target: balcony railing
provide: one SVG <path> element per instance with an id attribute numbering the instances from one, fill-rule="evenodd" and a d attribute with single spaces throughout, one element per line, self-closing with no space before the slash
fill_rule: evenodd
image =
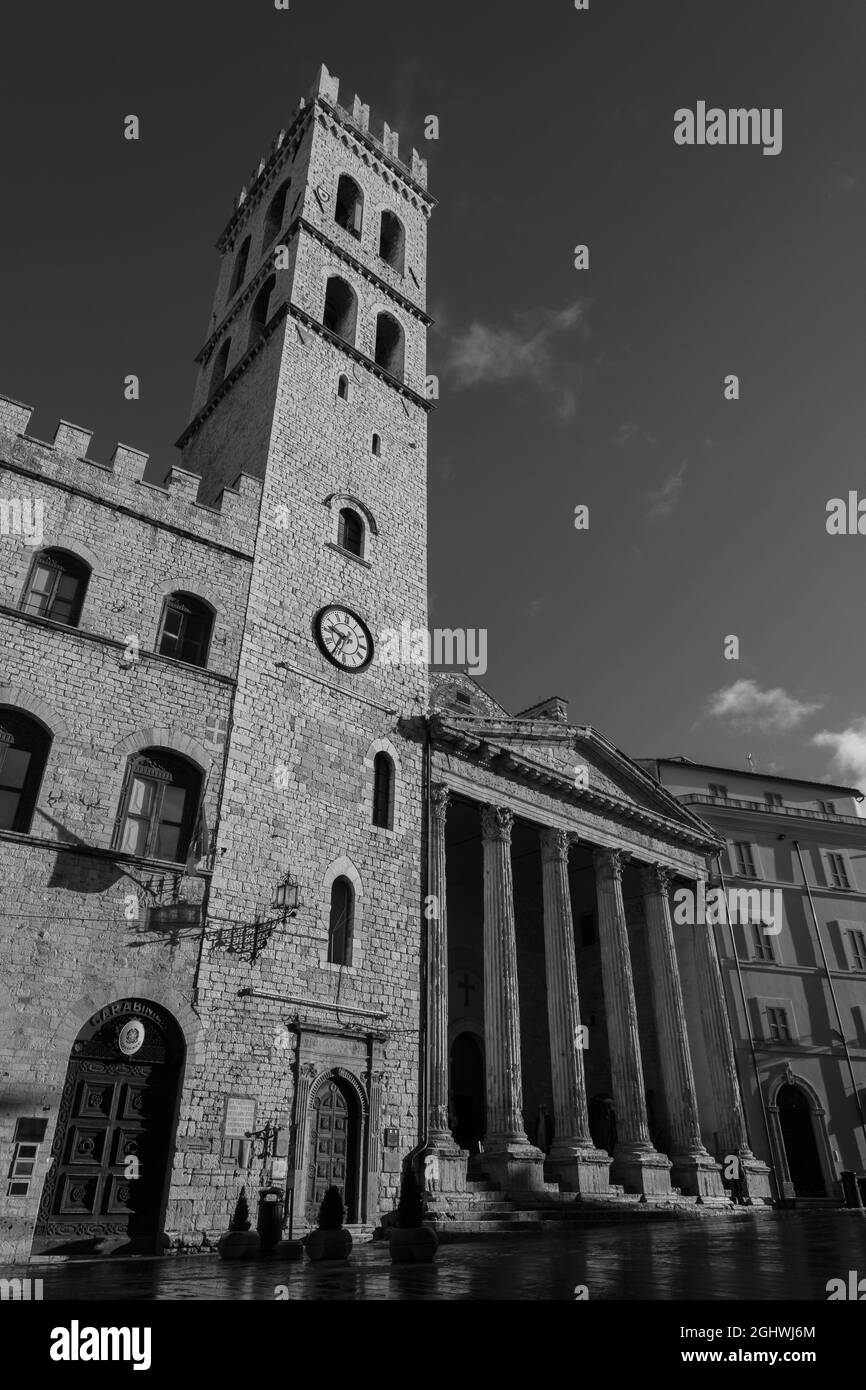
<path id="1" fill-rule="evenodd" d="M 792 818 L 808 818 L 823 822 L 863 826 L 866 835 L 866 818 L 819 811 L 805 808 L 773 805 L 762 802 L 740 798 L 712 796 L 699 793 L 689 793 L 676 798 L 685 804 L 705 805 L 764 813 L 770 815 L 780 815 Z"/>

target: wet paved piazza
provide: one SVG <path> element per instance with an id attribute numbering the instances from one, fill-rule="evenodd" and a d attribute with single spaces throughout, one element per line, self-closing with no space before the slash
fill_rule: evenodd
<path id="1" fill-rule="evenodd" d="M 45 1300 L 274 1300 L 277 1285 L 286 1286 L 288 1300 L 573 1300 L 576 1285 L 586 1285 L 591 1300 L 826 1300 L 826 1283 L 854 1269 L 866 1277 L 866 1213 L 834 1211 L 768 1214 L 585 1229 L 544 1235 L 441 1245 L 433 1266 L 391 1266 L 387 1248 L 381 1243 L 358 1245 L 347 1264 L 280 1263 L 271 1259 L 232 1265 L 213 1255 L 125 1261 L 81 1262 L 0 1270 L 0 1274 L 43 1278 Z"/>

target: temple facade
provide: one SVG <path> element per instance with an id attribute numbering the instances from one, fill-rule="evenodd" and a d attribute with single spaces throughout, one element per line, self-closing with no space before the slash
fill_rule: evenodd
<path id="1" fill-rule="evenodd" d="M 0 624 L 3 634 L 0 680 L 0 1073 L 0 1163 L 6 1188 L 0 1227 L 0 1259 L 120 1253 L 211 1242 L 227 1228 L 241 1190 L 279 1189 L 295 1231 L 312 1222 L 325 1189 L 341 1189 L 349 1223 L 371 1230 L 392 1210 L 406 1164 L 423 1173 L 433 1215 L 453 1220 L 494 1183 L 507 1199 L 729 1203 L 731 1192 L 762 1203 L 771 1187 L 745 1127 L 713 933 L 672 922 L 671 890 L 704 880 L 721 840 L 697 814 L 553 699 L 512 717 L 465 675 L 429 673 L 426 661 L 386 659 L 383 633 L 427 631 L 426 421 L 437 391 L 426 364 L 426 235 L 433 209 L 424 160 L 385 125 L 374 135 L 365 103 L 341 104 L 338 81 L 324 68 L 240 193 L 220 238 L 217 287 L 177 466 L 160 482 L 141 453 L 120 444 L 107 464 L 89 457 L 91 431 L 62 421 L 50 442 L 31 435 L 29 407 L 0 398 Z"/>

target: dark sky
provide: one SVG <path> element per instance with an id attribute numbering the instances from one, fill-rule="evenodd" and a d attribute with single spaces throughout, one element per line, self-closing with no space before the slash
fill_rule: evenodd
<path id="1" fill-rule="evenodd" d="M 376 131 L 383 119 L 429 156 L 431 190 L 440 202 L 430 228 L 430 370 L 441 375 L 442 399 L 430 425 L 430 573 L 433 625 L 487 628 L 489 669 L 482 682 L 512 710 L 553 692 L 571 700 L 571 713 L 636 756 L 684 754 L 703 761 L 778 771 L 866 783 L 866 696 L 861 629 L 866 537 L 826 534 L 827 500 L 866 487 L 863 458 L 866 7 L 853 0 L 592 0 L 586 13 L 567 0 L 516 3 L 296 0 L 282 13 L 268 0 L 26 6 L 19 1 L 4 22 L 1 392 L 36 406 L 32 432 L 50 438 L 58 417 L 95 429 L 93 456 L 107 459 L 117 439 L 150 451 L 164 472 L 186 418 L 218 263 L 213 246 L 239 190 L 323 62 L 340 77 L 343 102 L 359 90 Z M 783 108 L 783 152 L 774 158 L 753 147 L 680 148 L 673 142 L 674 110 L 696 106 Z M 142 401 L 123 401 L 125 373 L 141 375 Z M 121 139 L 125 114 L 141 117 L 140 143 Z M 574 244 L 590 245 L 590 272 L 573 269 Z M 425 115 L 440 116 L 439 143 L 423 141 Z M 740 376 L 741 400 L 723 400 L 725 374 Z M 573 529 L 576 504 L 590 505 L 590 530 Z M 740 637 L 740 661 L 724 660 L 725 635 Z"/>

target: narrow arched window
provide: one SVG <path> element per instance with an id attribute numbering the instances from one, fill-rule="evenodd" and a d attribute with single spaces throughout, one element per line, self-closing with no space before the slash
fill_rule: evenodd
<path id="1" fill-rule="evenodd" d="M 348 400 L 349 396 L 349 383 L 346 374 L 340 374 L 338 381 L 337 395 L 339 399 Z"/>
<path id="2" fill-rule="evenodd" d="M 202 831 L 197 824 L 202 785 L 202 772 L 186 759 L 160 748 L 146 748 L 131 758 L 128 763 L 112 848 L 141 857 L 174 862 L 183 862 Z"/>
<path id="3" fill-rule="evenodd" d="M 351 286 L 340 277 L 330 277 L 327 283 L 323 320 L 325 327 L 354 346 L 357 316 L 357 298 Z"/>
<path id="4" fill-rule="evenodd" d="M 263 336 L 268 320 L 270 299 L 276 284 L 275 276 L 271 275 L 264 283 L 258 292 L 253 303 L 250 316 L 250 330 L 248 347 L 252 347 Z"/>
<path id="5" fill-rule="evenodd" d="M 375 348 L 375 362 L 393 377 L 402 378 L 404 363 L 404 335 L 401 326 L 390 314 L 380 312 L 377 321 Z"/>
<path id="6" fill-rule="evenodd" d="M 158 654 L 201 667 L 206 666 L 214 615 L 212 609 L 199 599 L 185 592 L 176 592 L 167 597 L 163 608 L 157 644 Z"/>
<path id="7" fill-rule="evenodd" d="M 24 834 L 29 833 L 52 740 L 51 734 L 44 726 L 21 711 L 10 707 L 1 707 L 0 712 L 0 829 Z"/>
<path id="8" fill-rule="evenodd" d="M 37 554 L 34 558 L 20 606 L 21 611 L 71 626 L 78 625 L 90 574 L 88 564 L 64 550 L 48 549 Z"/>
<path id="9" fill-rule="evenodd" d="M 373 824 L 378 827 L 391 829 L 393 825 L 394 766 L 389 756 L 383 752 L 378 752 L 374 760 L 373 817 Z"/>
<path id="10" fill-rule="evenodd" d="M 269 247 L 283 228 L 288 193 L 290 188 L 291 180 L 287 179 L 278 189 L 270 202 L 266 216 L 263 234 L 262 247 L 263 252 Z"/>
<path id="11" fill-rule="evenodd" d="M 332 884 L 329 923 L 328 962 L 342 965 L 351 965 L 354 916 L 354 893 L 351 883 L 344 877 L 338 877 Z"/>
<path id="12" fill-rule="evenodd" d="M 342 508 L 339 514 L 338 537 L 338 545 L 343 549 L 359 557 L 363 555 L 364 530 L 363 522 L 357 512 L 350 508 Z"/>
<path id="13" fill-rule="evenodd" d="M 334 216 L 336 223 L 360 240 L 361 236 L 363 213 L 363 196 L 357 183 L 350 176 L 343 174 L 339 178 Z"/>
<path id="14" fill-rule="evenodd" d="M 210 385 L 209 397 L 213 397 L 222 385 L 225 378 L 231 346 L 231 339 L 227 339 L 220 348 L 215 358 Z"/>
<path id="15" fill-rule="evenodd" d="M 381 454 L 381 438 L 379 434 L 374 432 L 372 435 L 371 446 L 371 451 L 374 456 L 379 457 Z"/>
<path id="16" fill-rule="evenodd" d="M 388 211 L 384 211 L 381 217 L 379 255 L 383 260 L 400 274 L 404 272 L 405 248 L 405 234 L 403 225 L 395 215 Z"/>
<path id="17" fill-rule="evenodd" d="M 229 300 L 233 297 L 242 284 L 245 278 L 250 247 L 251 239 L 248 235 L 239 248 L 235 261 L 229 291 Z"/>

